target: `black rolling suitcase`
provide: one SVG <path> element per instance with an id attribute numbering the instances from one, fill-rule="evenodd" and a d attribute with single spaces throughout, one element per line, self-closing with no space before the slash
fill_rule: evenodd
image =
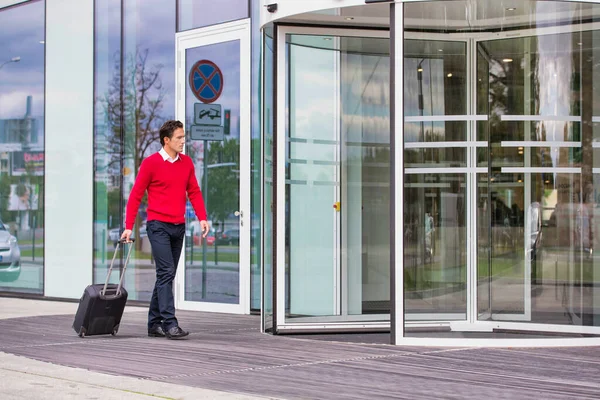
<path id="1" fill-rule="evenodd" d="M 110 334 L 115 335 L 118 331 L 120 323 L 128 296 L 127 292 L 123 286 L 123 281 L 133 245 L 130 244 L 123 270 L 120 280 L 118 284 L 108 284 L 116 257 L 120 246 L 123 242 L 119 241 L 110 265 L 105 284 L 97 284 L 89 285 L 85 290 L 79 302 L 79 306 L 73 324 L 73 328 L 80 337 L 95 335 Z"/>

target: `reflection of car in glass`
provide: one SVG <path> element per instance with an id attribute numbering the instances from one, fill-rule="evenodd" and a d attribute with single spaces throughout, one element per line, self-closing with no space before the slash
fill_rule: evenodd
<path id="1" fill-rule="evenodd" d="M 216 241 L 216 239 L 214 231 L 211 230 L 206 237 L 207 246 L 208 245 L 214 245 Z"/>
<path id="2" fill-rule="evenodd" d="M 10 282 L 15 281 L 19 278 L 21 272 L 20 257 L 20 251 L 16 237 L 10 234 L 3 223 L 0 222 L 0 281 Z"/>
<path id="3" fill-rule="evenodd" d="M 228 229 L 218 234 L 217 240 L 217 244 L 230 245 L 239 245 L 239 236 L 240 234 L 239 229 Z"/>
<path id="4" fill-rule="evenodd" d="M 202 235 L 201 231 L 193 231 L 193 240 L 194 246 L 198 246 L 202 245 Z M 206 241 L 207 245 L 211 246 L 215 244 L 216 240 L 215 233 L 213 229 L 206 235 Z M 191 237 L 192 233 L 191 229 L 186 229 L 186 247 L 191 243 Z"/>

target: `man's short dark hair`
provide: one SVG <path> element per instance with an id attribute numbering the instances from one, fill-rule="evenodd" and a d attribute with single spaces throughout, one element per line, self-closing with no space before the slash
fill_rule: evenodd
<path id="1" fill-rule="evenodd" d="M 183 128 L 183 124 L 180 121 L 176 120 L 167 120 L 161 127 L 159 133 L 160 131 L 160 142 L 161 146 L 164 146 L 164 140 L 167 136 L 170 140 L 173 136 L 174 131 L 179 128 Z"/>

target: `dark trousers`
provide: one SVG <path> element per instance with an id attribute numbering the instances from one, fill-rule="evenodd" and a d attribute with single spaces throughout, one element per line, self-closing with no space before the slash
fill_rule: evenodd
<path id="1" fill-rule="evenodd" d="M 177 319 L 175 317 L 175 312 L 173 292 L 173 281 L 175 277 L 185 235 L 185 224 L 174 224 L 153 220 L 147 222 L 147 234 L 152 248 L 152 252 L 156 266 L 156 281 L 150 304 L 148 319 L 148 329 L 157 324 L 162 324 L 163 329 L 167 330 L 178 325 Z"/>

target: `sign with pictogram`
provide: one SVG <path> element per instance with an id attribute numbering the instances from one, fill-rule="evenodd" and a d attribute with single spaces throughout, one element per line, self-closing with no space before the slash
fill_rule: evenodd
<path id="1" fill-rule="evenodd" d="M 194 103 L 194 123 L 198 125 L 208 125 L 221 126 L 221 112 L 222 108 L 220 104 L 212 104 Z"/>
<path id="2" fill-rule="evenodd" d="M 222 92 L 224 84 L 223 74 L 217 65 L 211 61 L 207 60 L 200 60 L 194 64 L 189 73 L 189 84 L 191 89 L 194 94 L 201 102 L 209 104 L 217 100 L 220 96 Z"/>

